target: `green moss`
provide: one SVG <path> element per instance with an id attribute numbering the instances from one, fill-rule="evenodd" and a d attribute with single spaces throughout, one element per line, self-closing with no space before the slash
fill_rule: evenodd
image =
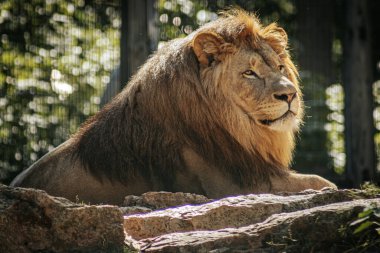
<path id="1" fill-rule="evenodd" d="M 138 251 L 138 250 L 130 248 L 126 246 L 125 245 L 123 253 L 137 253 Z"/>

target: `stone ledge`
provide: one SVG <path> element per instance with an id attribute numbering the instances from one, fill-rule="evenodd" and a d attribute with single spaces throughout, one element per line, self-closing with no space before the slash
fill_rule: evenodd
<path id="1" fill-rule="evenodd" d="M 64 198 L 52 197 L 45 192 L 40 190 L 8 187 L 4 185 L 0 185 L 0 244 L 1 252 L 111 252 L 123 252 L 124 244 L 124 233 L 122 223 L 122 214 L 118 207 L 114 206 L 92 206 L 76 204 Z"/>
<path id="2" fill-rule="evenodd" d="M 342 224 L 346 224 L 360 212 L 365 208 L 373 204 L 380 205 L 380 199 L 370 199 L 368 200 L 356 200 L 348 202 L 336 203 L 288 213 L 284 213 L 274 214 L 262 222 L 238 228 L 226 228 L 213 231 L 197 231 L 167 234 L 153 238 L 136 241 L 131 238 L 127 239 L 128 243 L 139 249 L 143 252 L 182 252 L 180 253 L 191 252 L 281 252 L 286 248 L 287 252 L 322 252 L 328 248 L 334 252 L 335 243 L 340 240 L 338 230 Z"/>
<path id="3" fill-rule="evenodd" d="M 190 205 L 174 208 L 170 208 L 160 211 L 154 211 L 149 213 L 124 216 L 124 228 L 128 235 L 137 240 L 158 236 L 169 233 L 202 230 L 215 230 L 229 227 L 235 228 L 245 226 L 263 221 L 273 214 L 291 212 L 329 204 L 339 202 L 348 201 L 360 198 L 369 198 L 363 191 L 345 190 L 337 190 L 327 189 L 323 191 L 307 191 L 299 193 L 295 195 L 275 195 L 269 194 L 253 195 L 245 195 L 227 198 L 200 205 Z"/>

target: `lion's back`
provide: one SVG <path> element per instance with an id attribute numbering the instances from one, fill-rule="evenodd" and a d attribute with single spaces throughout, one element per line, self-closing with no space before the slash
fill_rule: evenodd
<path id="1" fill-rule="evenodd" d="M 21 173 L 12 181 L 11 186 L 16 187 L 32 188 L 44 190 L 50 195 L 60 197 L 64 197 L 72 201 L 82 201 L 93 204 L 102 204 L 106 203 L 113 204 L 121 204 L 125 196 L 132 194 L 138 195 L 144 192 L 149 191 L 147 183 L 143 179 L 125 184 L 118 182 L 112 182 L 106 179 L 101 180 L 92 175 L 81 163 L 77 155 L 77 151 L 70 139 L 44 156 Z"/>
<path id="2" fill-rule="evenodd" d="M 55 184 L 57 178 L 62 178 L 62 173 L 66 169 L 64 165 L 66 163 L 70 160 L 72 160 L 72 155 L 68 153 L 67 147 L 68 143 L 66 142 L 56 148 L 45 155 L 20 174 L 12 181 L 10 185 L 17 187 L 36 188 L 40 189 L 49 190 L 53 184 Z"/>

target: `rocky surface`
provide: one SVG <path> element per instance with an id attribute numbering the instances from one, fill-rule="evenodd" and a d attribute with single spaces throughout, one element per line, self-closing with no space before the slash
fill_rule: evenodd
<path id="1" fill-rule="evenodd" d="M 338 232 L 342 225 L 348 222 L 366 207 L 372 204 L 380 205 L 380 199 L 374 200 L 357 200 L 315 207 L 305 210 L 286 213 L 274 214 L 264 221 L 247 226 L 236 228 L 228 228 L 211 231 L 202 230 L 190 232 L 166 234 L 158 237 L 133 242 L 135 247 L 144 252 L 179 252 L 183 253 L 188 252 L 284 252 L 339 252 L 340 233 Z"/>
<path id="2" fill-rule="evenodd" d="M 200 195 L 189 193 L 178 192 L 174 193 L 161 191 L 162 192 L 149 192 L 145 193 L 140 196 L 130 195 L 126 196 L 124 202 L 124 206 L 120 207 L 124 215 L 130 215 L 135 214 L 148 213 L 154 210 L 167 208 L 181 206 L 189 204 L 200 204 L 205 203 L 213 201 L 202 195 Z"/>
<path id="3" fill-rule="evenodd" d="M 273 214 L 290 212 L 338 202 L 348 201 L 362 197 L 366 197 L 362 192 L 358 191 L 354 194 L 353 190 L 335 190 L 327 189 L 323 191 L 310 191 L 302 192 L 296 195 L 284 196 L 268 194 L 254 195 L 245 195 L 226 198 L 201 205 L 195 206 L 190 205 L 142 214 L 130 215 L 124 217 L 124 227 L 129 236 L 138 240 L 175 232 L 181 232 L 199 230 L 215 230 L 230 227 L 240 227 L 260 222 L 264 220 Z"/>
<path id="4" fill-rule="evenodd" d="M 212 201 L 212 199 L 208 199 L 206 196 L 189 193 L 178 192 L 174 193 L 160 191 L 162 192 L 149 192 L 145 193 L 140 196 L 129 195 L 125 197 L 124 204 L 126 206 L 141 206 L 147 208 L 156 209 L 160 209 L 177 206 L 180 206 L 188 204 L 199 204 L 206 203 Z"/>
<path id="5" fill-rule="evenodd" d="M 114 206 L 90 206 L 72 203 L 66 199 L 54 197 L 50 196 L 43 191 L 31 189 L 15 188 L 8 187 L 4 185 L 0 185 L 0 252 L 15 252 L 19 253 L 26 252 L 123 252 L 124 248 L 124 233 L 122 223 L 122 214 L 119 208 Z"/>
<path id="6" fill-rule="evenodd" d="M 158 192 L 145 193 L 141 196 L 126 196 L 125 207 L 109 206 L 91 206 L 71 202 L 65 199 L 50 196 L 43 191 L 30 189 L 14 188 L 0 185 L 0 252 L 215 252 L 342 252 L 348 249 L 340 246 L 346 242 L 352 243 L 351 237 L 347 240 L 348 232 L 341 233 L 343 227 L 352 234 L 353 229 L 347 229 L 348 224 L 352 223 L 365 208 L 378 206 L 373 213 L 374 221 L 380 222 L 380 198 L 378 189 L 371 191 L 325 189 L 321 191 L 306 191 L 299 193 L 244 195 L 215 200 L 194 194 Z M 380 240 L 376 231 L 375 223 L 370 224 L 371 231 L 366 231 L 366 235 L 374 236 L 375 240 L 371 245 L 372 249 L 380 249 Z M 366 236 L 360 243 L 368 241 Z M 369 219 L 359 221 L 369 223 Z"/>
<path id="7" fill-rule="evenodd" d="M 380 196 L 376 193 L 370 193 L 358 190 L 338 190 L 326 189 L 322 191 L 306 191 L 294 194 L 286 193 L 278 195 L 267 194 L 255 195 L 245 195 L 226 198 L 199 205 L 188 205 L 149 212 L 144 214 L 124 215 L 124 227 L 126 231 L 126 244 L 130 247 L 143 252 L 300 252 L 341 252 L 340 245 L 343 239 L 338 231 L 354 219 L 364 208 L 374 205 L 380 206 Z"/>

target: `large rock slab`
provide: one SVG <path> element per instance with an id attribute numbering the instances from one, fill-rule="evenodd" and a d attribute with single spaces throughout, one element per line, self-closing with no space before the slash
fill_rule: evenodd
<path id="1" fill-rule="evenodd" d="M 307 191 L 299 193 L 295 195 L 275 195 L 269 194 L 253 195 L 245 195 L 226 198 L 201 205 L 196 206 L 190 205 L 142 214 L 130 215 L 124 216 L 124 228 L 128 235 L 134 239 L 138 240 L 146 238 L 154 237 L 169 233 L 202 230 L 216 230 L 224 228 L 236 228 L 260 222 L 264 220 L 273 214 L 282 213 L 286 213 L 338 202 L 350 201 L 354 199 L 372 197 L 366 195 L 365 192 L 349 190 L 337 190 L 327 189 L 323 191 Z"/>
<path id="2" fill-rule="evenodd" d="M 238 228 L 226 228 L 213 231 L 207 231 L 203 230 L 197 231 L 167 234 L 153 238 L 144 239 L 137 242 L 129 237 L 129 243 L 143 252 L 179 252 L 183 253 L 190 252 L 295 252 L 341 252 L 339 243 L 342 239 L 339 230 L 343 224 L 351 221 L 360 212 L 365 208 L 374 204 L 380 206 L 380 199 L 370 199 L 368 200 L 356 200 L 348 202 L 337 203 L 316 207 L 294 212 L 274 214 L 264 221 L 251 225 Z"/>
<path id="3" fill-rule="evenodd" d="M 0 185 L 0 252 L 15 252 L 19 253 L 26 252 L 123 252 L 124 244 L 124 235 L 122 214 L 118 207 L 112 206 L 91 206 L 72 203 L 68 199 L 54 197 L 50 196 L 43 191 L 39 190 L 19 188 L 12 188 L 4 185 Z"/>

